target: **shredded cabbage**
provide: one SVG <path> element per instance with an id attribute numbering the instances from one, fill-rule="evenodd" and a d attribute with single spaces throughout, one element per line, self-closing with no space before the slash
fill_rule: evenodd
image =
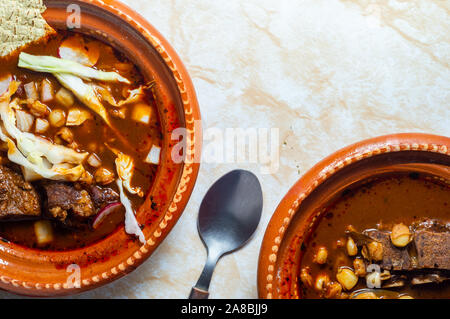
<path id="1" fill-rule="evenodd" d="M 81 165 L 76 166 L 72 168 L 48 168 L 45 166 L 43 161 L 34 163 L 23 155 L 17 148 L 13 141 L 9 138 L 5 136 L 4 132 L 0 132 L 0 137 L 3 141 L 7 142 L 8 148 L 8 159 L 13 162 L 21 166 L 25 169 L 29 170 L 44 178 L 54 180 L 70 181 L 74 182 L 79 180 L 85 171 L 84 167 Z"/>
<path id="2" fill-rule="evenodd" d="M 103 87 L 97 85 L 96 89 L 103 99 L 111 105 L 117 107 L 121 107 L 128 104 L 134 103 L 142 99 L 142 97 L 145 93 L 144 92 L 145 87 L 144 86 L 140 86 L 139 88 L 132 90 L 128 91 L 129 95 L 126 99 L 118 102 L 115 100 L 113 96 L 109 90 Z"/>
<path id="3" fill-rule="evenodd" d="M 132 194 L 136 194 L 141 197 L 145 196 L 142 189 L 138 187 L 133 188 L 131 185 L 131 181 L 133 174 L 134 164 L 133 160 L 130 156 L 126 155 L 121 152 L 119 152 L 115 161 L 117 171 L 119 176 L 123 183 L 124 188 Z"/>
<path id="4" fill-rule="evenodd" d="M 90 85 L 83 82 L 82 79 L 78 77 L 71 74 L 57 73 L 53 74 L 64 87 L 73 92 L 76 97 L 93 111 L 97 114 L 109 125 L 110 125 L 109 119 L 106 110 L 98 98 L 93 87 Z"/>
<path id="5" fill-rule="evenodd" d="M 33 134 L 20 131 L 16 126 L 16 120 L 15 113 L 7 103 L 3 103 L 0 107 L 0 115 L 7 134 L 16 140 L 17 146 L 22 153 L 27 157 L 31 157 L 35 158 L 44 156 L 53 164 L 67 163 L 76 164 L 81 164 L 89 153 L 79 153 L 70 148 L 54 144 L 47 140 L 40 138 Z"/>
<path id="6" fill-rule="evenodd" d="M 83 80 L 71 74 L 56 73 L 52 75 L 54 75 L 62 85 L 68 89 L 73 92 L 76 97 L 93 111 L 100 116 L 115 134 L 126 146 L 130 147 L 129 142 L 111 123 L 107 112 L 105 108 L 102 104 L 97 96 L 95 91 L 93 85 L 87 84 L 83 82 Z"/>
<path id="7" fill-rule="evenodd" d="M 60 145 L 53 144 L 30 133 L 22 132 L 15 126 L 16 122 L 15 113 L 9 104 L 11 96 L 15 93 L 20 83 L 12 80 L 7 93 L 0 97 L 0 117 L 2 121 L 2 126 L 0 126 L 0 139 L 7 143 L 9 160 L 36 174 L 48 179 L 56 180 L 77 181 L 84 174 L 85 170 L 82 164 L 88 153 L 78 153 L 71 149 Z M 59 165 L 64 163 L 67 164 L 64 168 Z M 15 139 L 16 143 L 12 140 Z"/>
<path id="8" fill-rule="evenodd" d="M 130 81 L 115 72 L 105 72 L 94 69 L 74 61 L 62 59 L 51 56 L 38 56 L 32 55 L 22 52 L 19 56 L 19 62 L 17 66 L 39 72 L 70 74 L 85 79 L 93 79 L 110 82 L 121 82 L 130 84 Z"/>
<path id="9" fill-rule="evenodd" d="M 136 219 L 134 211 L 129 200 L 126 196 L 123 189 L 123 181 L 118 178 L 117 183 L 119 189 L 121 202 L 125 208 L 125 230 L 128 234 L 132 234 L 137 236 L 141 242 L 141 243 L 145 244 L 145 237 Z"/>
<path id="10" fill-rule="evenodd" d="M 127 79 L 114 72 L 104 72 L 93 69 L 73 61 L 61 59 L 50 56 L 36 56 L 28 54 L 22 52 L 19 56 L 19 62 L 18 66 L 36 71 L 47 72 L 52 73 L 63 86 L 70 91 L 83 103 L 102 118 L 105 122 L 122 142 L 130 148 L 129 142 L 112 124 L 105 108 L 97 96 L 93 84 L 84 83 L 82 79 L 95 79 L 105 81 L 116 81 L 131 84 Z"/>

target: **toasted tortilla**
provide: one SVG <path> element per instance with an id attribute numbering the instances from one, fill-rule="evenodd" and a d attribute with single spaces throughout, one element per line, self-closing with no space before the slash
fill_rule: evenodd
<path id="1" fill-rule="evenodd" d="M 0 57 L 4 57 L 25 46 L 30 43 L 44 39 L 56 32 L 47 23 L 41 14 L 46 10 L 42 0 L 0 0 Z"/>

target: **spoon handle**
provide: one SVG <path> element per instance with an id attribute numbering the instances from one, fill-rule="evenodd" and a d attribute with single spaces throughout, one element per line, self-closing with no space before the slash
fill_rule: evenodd
<path id="1" fill-rule="evenodd" d="M 209 297 L 209 292 L 195 287 L 193 287 L 189 296 L 189 299 L 208 299 Z"/>
<path id="2" fill-rule="evenodd" d="M 218 260 L 220 258 L 219 254 L 214 254 L 208 253 L 208 257 L 204 268 L 195 286 L 193 287 L 189 296 L 189 299 L 208 299 L 210 293 L 208 292 L 213 273 Z"/>

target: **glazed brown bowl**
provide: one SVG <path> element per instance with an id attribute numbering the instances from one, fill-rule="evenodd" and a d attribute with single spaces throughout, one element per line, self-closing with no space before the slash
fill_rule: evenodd
<path id="1" fill-rule="evenodd" d="M 342 149 L 323 160 L 306 173 L 291 189 L 278 206 L 267 228 L 260 251 L 258 271 L 258 292 L 260 298 L 277 299 L 289 299 L 300 298 L 298 291 L 298 275 L 302 244 L 317 224 L 325 208 L 345 190 L 374 177 L 397 172 L 419 172 L 445 183 L 450 183 L 450 138 L 446 137 L 424 134 L 397 134 L 370 139 L 360 142 Z"/>
<path id="2" fill-rule="evenodd" d="M 124 227 L 119 228 L 106 238 L 89 246 L 71 251 L 55 252 L 26 248 L 12 243 L 0 242 L 0 288 L 19 294 L 37 296 L 52 296 L 74 294 L 103 285 L 127 274 L 144 262 L 153 252 L 167 235 L 181 215 L 193 189 L 198 174 L 201 143 L 200 113 L 194 89 L 188 74 L 179 58 L 164 38 L 147 22 L 140 16 L 124 5 L 116 1 L 86 0 L 49 0 L 44 2 L 47 7 L 44 17 L 53 28 L 66 30 L 66 20 L 72 12 L 67 10 L 67 5 L 78 5 L 81 10 L 81 28 L 72 30 L 95 37 L 111 45 L 123 53 L 136 64 L 146 79 L 156 80 L 158 108 L 163 134 L 163 149 L 161 161 L 153 185 L 145 202 L 137 213 L 138 222 L 144 225 L 143 232 L 146 238 L 145 245 L 131 239 L 125 232 Z M 180 162 L 173 160 L 171 154 L 178 142 L 171 140 L 172 131 L 178 128 L 185 128 L 187 133 L 183 141 L 185 149 L 185 160 Z M 74 268 L 67 268 L 73 264 L 79 265 L 80 287 L 76 286 L 76 280 Z M 155 204 L 151 207 L 152 199 Z"/>

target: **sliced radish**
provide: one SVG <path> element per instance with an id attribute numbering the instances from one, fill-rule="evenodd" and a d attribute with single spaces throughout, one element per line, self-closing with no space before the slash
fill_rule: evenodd
<path id="1" fill-rule="evenodd" d="M 1 79 L 0 80 L 0 95 L 3 95 L 8 89 L 13 79 L 11 75 L 8 75 Z"/>
<path id="2" fill-rule="evenodd" d="M 63 41 L 59 48 L 58 55 L 63 59 L 71 60 L 82 64 L 91 67 L 97 63 L 100 56 L 100 48 L 99 43 L 93 41 L 86 43 L 81 36 L 76 35 L 70 37 Z"/>
<path id="3" fill-rule="evenodd" d="M 123 206 L 122 203 L 118 202 L 116 202 L 108 205 L 102 209 L 100 211 L 96 216 L 93 222 L 92 227 L 95 229 L 97 229 L 106 218 L 108 216 L 113 212 L 117 210 L 118 208 Z"/>

